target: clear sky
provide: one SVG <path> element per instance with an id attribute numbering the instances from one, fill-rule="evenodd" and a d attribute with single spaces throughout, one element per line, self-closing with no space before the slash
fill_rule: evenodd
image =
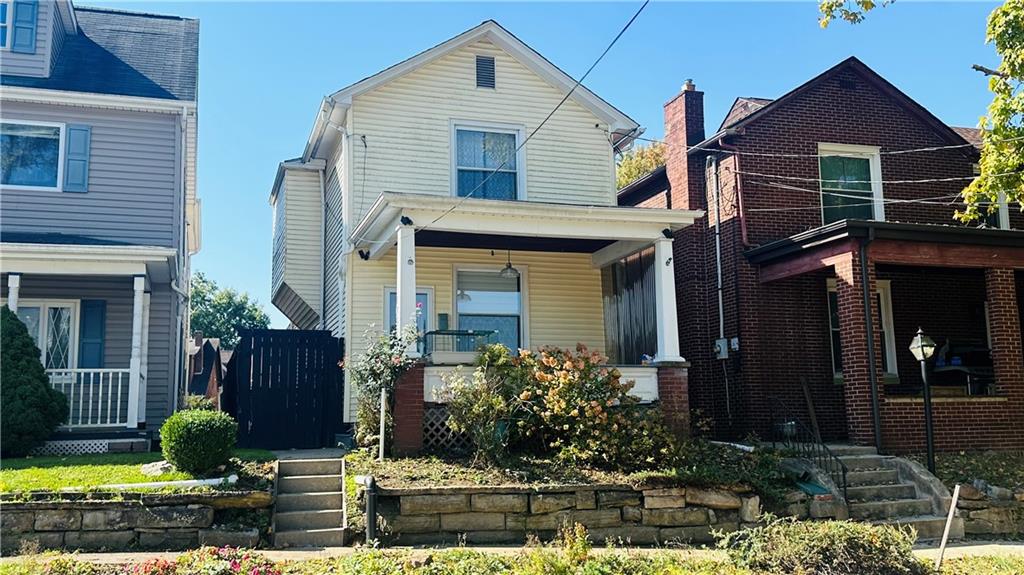
<path id="1" fill-rule="evenodd" d="M 192 265 L 219 283 L 249 292 L 264 305 L 278 328 L 288 323 L 270 304 L 271 214 L 267 200 L 278 162 L 301 154 L 321 97 L 430 47 L 487 19 L 494 19 L 572 76 L 581 75 L 638 7 L 640 3 L 482 3 L 106 2 L 83 0 L 79 3 L 200 18 L 199 143 L 198 190 L 203 203 L 203 248 Z M 653 2 L 587 80 L 587 86 L 645 126 L 649 138 L 663 135 L 662 106 L 689 77 L 704 91 L 708 130 L 716 129 L 735 96 L 776 97 L 853 54 L 949 124 L 974 126 L 989 100 L 985 79 L 969 67 L 975 63 L 996 66 L 994 51 L 984 44 L 985 19 L 995 3 L 920 3 L 901 0 L 872 14 L 858 27 L 835 22 L 827 31 L 818 28 L 816 3 Z"/>

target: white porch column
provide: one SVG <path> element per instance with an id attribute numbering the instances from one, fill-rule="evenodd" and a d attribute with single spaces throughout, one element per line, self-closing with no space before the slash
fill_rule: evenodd
<path id="1" fill-rule="evenodd" d="M 136 428 L 138 424 L 142 352 L 144 305 L 146 276 L 135 276 L 133 283 L 134 296 L 130 364 L 130 379 L 126 428 Z"/>
<path id="2" fill-rule="evenodd" d="M 676 301 L 675 270 L 673 258 L 673 240 L 669 238 L 659 238 L 655 243 L 655 256 L 654 260 L 657 340 L 657 351 L 654 362 L 678 362 L 683 360 L 679 352 L 679 344 Z"/>
<path id="3" fill-rule="evenodd" d="M 146 408 L 148 369 L 149 329 L 151 292 L 145 291 L 143 301 L 142 328 L 141 359 L 140 360 L 140 374 L 138 392 L 138 412 L 137 421 L 143 424 L 146 420 Z"/>
<path id="4" fill-rule="evenodd" d="M 15 273 L 8 273 L 8 307 L 12 312 L 17 313 L 20 288 L 20 284 L 21 274 Z"/>
<path id="5" fill-rule="evenodd" d="M 416 297 L 415 231 L 413 225 L 401 224 L 397 230 L 397 279 L 396 310 L 396 324 L 399 334 L 409 325 L 416 326 L 417 318 Z M 419 357 L 419 351 L 414 343 L 406 352 L 410 357 Z"/>

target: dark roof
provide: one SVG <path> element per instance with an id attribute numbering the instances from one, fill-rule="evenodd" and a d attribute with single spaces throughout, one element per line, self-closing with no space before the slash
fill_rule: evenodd
<path id="1" fill-rule="evenodd" d="M 722 123 L 719 130 L 729 127 L 751 114 L 771 103 L 772 99 L 748 97 L 737 97 Z"/>
<path id="2" fill-rule="evenodd" d="M 199 21 L 195 19 L 102 8 L 74 7 L 79 29 L 78 35 L 67 35 L 49 78 L 40 78 L 6 75 L 0 77 L 0 84 L 11 86 L 192 101 L 197 98 Z"/>
<path id="3" fill-rule="evenodd" d="M 20 232 L 2 231 L 0 235 L 0 242 L 7 243 L 16 243 L 60 245 L 123 246 L 132 244 L 118 241 L 103 239 L 80 235 L 51 232 Z"/>
<path id="4" fill-rule="evenodd" d="M 662 165 L 642 176 L 636 179 L 620 189 L 617 194 L 619 205 L 636 205 L 656 194 L 671 189 L 667 175 L 666 167 Z"/>
<path id="5" fill-rule="evenodd" d="M 980 149 L 982 146 L 982 133 L 980 129 L 976 128 L 951 126 L 950 128 L 962 137 L 969 143 L 973 144 L 975 147 Z"/>

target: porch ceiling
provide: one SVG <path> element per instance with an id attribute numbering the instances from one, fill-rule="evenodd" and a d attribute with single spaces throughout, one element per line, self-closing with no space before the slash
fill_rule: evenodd
<path id="1" fill-rule="evenodd" d="M 446 232 L 478 237 L 481 241 L 500 243 L 500 238 L 512 237 L 526 239 L 523 244 L 539 246 L 538 239 L 561 240 L 574 251 L 596 251 L 614 242 L 651 242 L 663 236 L 664 230 L 674 231 L 692 224 L 704 212 L 608 206 L 590 206 L 522 201 L 491 200 L 390 192 L 383 192 L 350 236 L 351 243 L 358 249 L 368 249 L 372 258 L 381 257 L 394 243 L 397 229 L 404 218 L 408 218 L 422 241 L 424 232 Z M 456 241 L 451 239 L 443 240 L 436 233 L 426 237 L 438 241 Z M 505 249 L 507 243 L 495 247 Z"/>
<path id="2" fill-rule="evenodd" d="M 751 263 L 759 266 L 759 278 L 761 282 L 769 282 L 819 270 L 834 265 L 835 259 L 857 251 L 863 243 L 867 243 L 868 257 L 872 262 L 904 265 L 971 268 L 1024 268 L 1024 231 L 986 229 L 923 224 L 845 220 L 808 231 L 749 250 L 744 254 Z"/>

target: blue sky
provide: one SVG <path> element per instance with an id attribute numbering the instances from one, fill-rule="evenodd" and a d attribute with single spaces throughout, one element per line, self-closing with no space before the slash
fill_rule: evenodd
<path id="1" fill-rule="evenodd" d="M 80 3 L 200 18 L 199 192 L 203 202 L 204 247 L 192 265 L 219 283 L 249 292 L 265 306 L 278 328 L 288 323 L 270 304 L 271 215 L 267 199 L 278 162 L 301 153 L 321 97 L 489 19 L 496 20 L 571 75 L 582 75 L 640 3 L 489 3 L 101 2 L 84 0 Z M 921 3 L 901 1 L 874 13 L 860 26 L 837 23 L 824 31 L 818 27 L 815 1 L 783 3 L 653 2 L 587 80 L 586 85 L 641 123 L 651 138 L 663 135 L 662 105 L 691 77 L 704 92 L 708 129 L 716 128 L 735 96 L 776 97 L 846 57 L 855 55 L 949 124 L 974 126 L 989 100 L 985 79 L 969 68 L 974 62 L 994 66 L 997 62 L 992 49 L 984 44 L 984 22 L 995 3 Z"/>

